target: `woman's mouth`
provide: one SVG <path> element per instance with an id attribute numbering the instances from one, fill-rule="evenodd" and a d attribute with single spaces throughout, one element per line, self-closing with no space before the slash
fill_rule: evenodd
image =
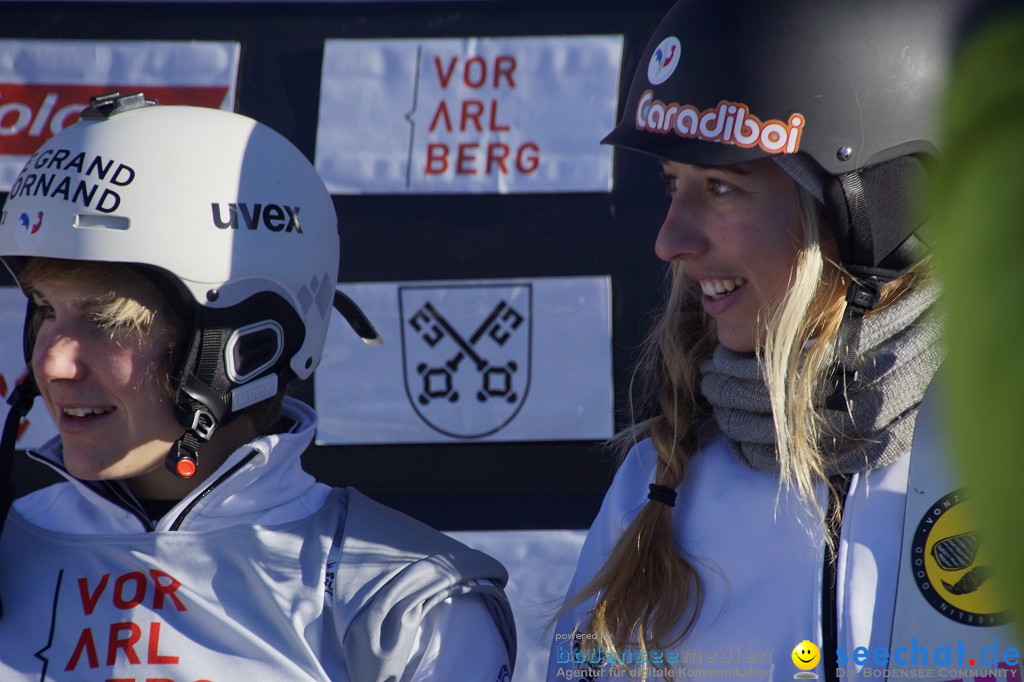
<path id="1" fill-rule="evenodd" d="M 725 298 L 741 287 L 747 282 L 743 277 L 734 277 L 736 278 L 718 279 L 703 279 L 699 281 L 702 293 L 713 301 L 718 301 Z"/>
<path id="2" fill-rule="evenodd" d="M 83 419 L 106 414 L 113 411 L 115 408 L 108 406 L 102 407 L 65 407 L 61 409 L 65 416 L 74 419 Z"/>

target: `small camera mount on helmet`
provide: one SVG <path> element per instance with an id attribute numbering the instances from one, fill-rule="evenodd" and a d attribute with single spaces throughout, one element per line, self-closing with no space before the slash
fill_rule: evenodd
<path id="1" fill-rule="evenodd" d="M 90 97 L 90 105 L 80 112 L 80 117 L 89 120 L 102 120 L 119 113 L 148 106 L 156 105 L 157 101 L 147 99 L 141 92 L 123 96 L 118 92 Z"/>

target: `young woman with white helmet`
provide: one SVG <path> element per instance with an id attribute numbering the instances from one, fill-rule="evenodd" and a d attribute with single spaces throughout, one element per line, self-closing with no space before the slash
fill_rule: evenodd
<path id="1" fill-rule="evenodd" d="M 929 182 L 929 166 L 939 158 L 932 127 L 956 5 L 924 1 L 820 1 L 680 0 L 662 20 L 639 62 L 620 122 L 605 142 L 658 157 L 672 198 L 655 245 L 657 256 L 670 263 L 670 291 L 663 315 L 651 331 L 639 372 L 648 389 L 634 423 L 615 442 L 627 451 L 588 536 L 552 642 L 549 679 L 614 678 L 630 667 L 654 676 L 790 678 L 862 674 L 865 662 L 848 655 L 860 646 L 872 651 L 898 647 L 894 616 L 898 585 L 912 568 L 903 525 L 913 482 L 908 473 L 921 404 L 942 359 L 939 289 L 929 268 L 923 216 L 916 211 L 915 193 Z M 914 602 L 924 643 L 925 620 L 947 617 L 901 586 L 901 596 Z M 938 453 L 927 451 L 914 457 L 923 469 L 946 469 Z M 813 643 L 821 658 L 797 667 L 797 651 Z"/>
<path id="2" fill-rule="evenodd" d="M 29 298 L 24 337 L 29 373 L 18 389 L 0 456 L 9 475 L 16 425 L 37 391 L 57 425 L 59 436 L 31 455 L 68 479 L 11 502 L 8 483 L 0 548 L 0 680 L 70 679 L 499 680 L 514 659 L 514 637 L 501 564 L 348 489 L 332 489 L 302 472 L 299 457 L 312 440 L 318 417 L 310 407 L 284 394 L 289 381 L 309 378 L 320 360 L 331 312 L 337 306 L 367 341 L 377 335 L 355 306 L 336 291 L 339 239 L 332 200 L 306 157 L 279 134 L 244 116 L 208 109 L 154 105 L 141 95 L 98 97 L 78 122 L 42 145 L 13 183 L 0 223 L 0 256 Z"/>

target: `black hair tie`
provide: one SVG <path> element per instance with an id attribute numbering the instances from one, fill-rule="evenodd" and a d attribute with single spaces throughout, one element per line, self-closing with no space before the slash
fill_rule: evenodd
<path id="1" fill-rule="evenodd" d="M 667 486 L 655 484 L 651 483 L 649 487 L 648 499 L 662 503 L 670 507 L 674 507 L 677 495 L 675 490 Z"/>

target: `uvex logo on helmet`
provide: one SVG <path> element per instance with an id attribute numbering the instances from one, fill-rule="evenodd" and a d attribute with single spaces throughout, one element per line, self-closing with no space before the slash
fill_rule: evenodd
<path id="1" fill-rule="evenodd" d="M 211 203 L 213 224 L 220 229 L 237 229 L 241 226 L 250 230 L 256 230 L 262 227 L 273 232 L 294 232 L 302 234 L 299 218 L 300 207 L 281 205 L 271 203 L 265 204 L 230 203 L 226 204 L 226 212 L 221 203 Z"/>

